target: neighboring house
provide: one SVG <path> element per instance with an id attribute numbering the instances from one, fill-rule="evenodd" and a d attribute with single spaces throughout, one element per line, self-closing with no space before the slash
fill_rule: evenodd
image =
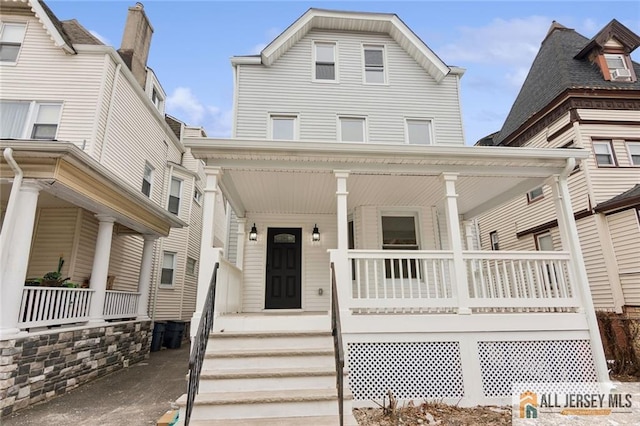
<path id="1" fill-rule="evenodd" d="M 640 65 L 631 60 L 630 54 L 640 45 L 640 37 L 614 19 L 591 39 L 554 22 L 543 42 L 517 98 L 501 130 L 480 144 L 502 147 L 580 148 L 590 154 L 569 177 L 570 196 L 595 308 L 619 313 L 633 311 L 640 307 L 640 142 Z M 561 246 L 551 187 L 547 183 L 480 217 L 479 226 L 483 248 L 498 250 L 559 250 Z"/>
<path id="2" fill-rule="evenodd" d="M 211 278 L 216 282 L 214 323 L 204 361 L 199 392 L 193 409 L 193 419 L 323 415 L 325 419 L 298 419 L 299 424 L 337 424 L 336 370 L 329 331 L 332 313 L 340 315 L 348 369 L 346 414 L 351 405 L 371 405 L 393 393 L 400 401 L 434 399 L 466 405 L 510 402 L 512 382 L 608 381 L 608 374 L 575 230 L 575 223 L 565 193 L 568 173 L 589 154 L 584 150 L 469 147 L 464 145 L 459 92 L 463 69 L 447 65 L 394 14 L 345 12 L 310 9 L 257 55 L 232 57 L 235 87 L 232 139 L 185 138 L 195 157 L 205 160 L 204 218 L 195 324 L 208 317 L 205 299 Z M 528 251 L 501 253 L 464 249 L 473 234 L 469 220 L 553 178 L 564 250 L 553 254 Z M 237 218 L 231 228 L 228 249 L 217 248 L 214 204 L 224 196 Z M 194 334 L 197 349 L 208 337 Z M 331 298 L 339 299 L 339 311 Z"/>
<path id="3" fill-rule="evenodd" d="M 194 312 L 202 214 L 203 166 L 181 143 L 186 135 L 205 135 L 201 129 L 190 128 L 164 113 L 165 92 L 146 62 L 153 31 L 141 3 L 129 9 L 121 50 L 102 44 L 75 20 L 61 21 L 40 1 L 2 1 L 0 19 L 0 146 L 4 150 L 0 172 L 0 204 L 2 215 L 0 290 L 0 344 L 3 349 L 1 387 L 2 415 L 60 393 L 89 379 L 145 358 L 149 350 L 152 319 L 189 320 Z M 80 288 L 57 287 L 25 285 L 27 281 L 57 270 L 60 257 L 64 262 L 59 273 Z"/>

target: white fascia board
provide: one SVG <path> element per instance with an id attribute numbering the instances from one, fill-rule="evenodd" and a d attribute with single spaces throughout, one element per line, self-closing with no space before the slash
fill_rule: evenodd
<path id="1" fill-rule="evenodd" d="M 269 66 L 277 59 L 273 56 L 280 48 L 284 44 L 304 28 L 308 22 L 312 19 L 316 12 L 314 9 L 310 9 L 306 12 L 266 46 L 261 52 L 261 61 L 265 66 Z"/>
<path id="2" fill-rule="evenodd" d="M 181 153 L 185 153 L 185 148 L 177 137 L 169 127 L 164 118 L 164 115 L 158 110 L 137 81 L 133 74 L 117 52 L 112 46 L 100 45 L 76 45 L 76 49 L 78 53 L 98 54 L 106 54 L 110 56 L 115 63 L 121 65 L 120 71 L 130 84 L 147 109 L 151 111 L 153 116 L 160 126 L 164 128 L 166 137 Z"/>
<path id="3" fill-rule="evenodd" d="M 455 75 L 457 75 L 461 77 L 465 74 L 466 70 L 465 68 L 453 66 L 451 66 L 449 67 L 450 71 L 450 74 Z"/>
<path id="4" fill-rule="evenodd" d="M 259 56 L 234 56 L 232 57 L 231 58 L 231 63 L 234 67 L 238 65 L 258 65 L 262 64 L 262 58 Z"/>
<path id="5" fill-rule="evenodd" d="M 63 49 L 66 53 L 73 54 L 77 53 L 74 47 L 67 44 L 62 36 L 58 31 L 49 17 L 42 7 L 39 1 L 29 1 L 29 4 L 32 10 L 54 42 L 55 45 Z"/>

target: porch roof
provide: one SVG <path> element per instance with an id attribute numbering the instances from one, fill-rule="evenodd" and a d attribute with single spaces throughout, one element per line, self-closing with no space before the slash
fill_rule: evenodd
<path id="1" fill-rule="evenodd" d="M 13 148 L 13 156 L 24 173 L 24 179 L 35 179 L 43 183 L 45 192 L 65 201 L 93 212 L 113 216 L 118 223 L 138 233 L 160 236 L 168 236 L 171 227 L 185 227 L 186 223 L 153 202 L 72 143 L 61 142 L 21 140 L 1 140 L 0 149 Z M 14 174 L 0 155 L 0 182 L 12 179 Z"/>
<path id="2" fill-rule="evenodd" d="M 335 213 L 335 186 L 334 171 L 349 171 L 348 187 L 350 208 L 358 205 L 403 206 L 437 205 L 444 193 L 439 178 L 442 173 L 455 173 L 459 175 L 457 186 L 459 209 L 465 217 L 470 218 L 543 184 L 545 180 L 564 171 L 571 157 L 578 162 L 589 154 L 580 149 L 550 149 L 464 146 L 428 146 L 305 141 L 283 141 L 236 139 L 186 138 L 185 145 L 191 149 L 194 156 L 202 159 L 210 166 L 219 168 L 222 172 L 220 183 L 221 189 L 238 215 L 243 217 L 246 212 L 281 213 Z"/>

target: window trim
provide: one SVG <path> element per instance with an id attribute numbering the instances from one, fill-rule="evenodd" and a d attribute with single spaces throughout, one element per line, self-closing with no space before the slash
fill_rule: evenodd
<path id="1" fill-rule="evenodd" d="M 323 40 L 312 40 L 312 81 L 321 83 L 334 84 L 339 83 L 339 78 L 338 43 L 337 41 Z M 316 63 L 317 51 L 316 46 L 320 44 L 321 45 L 333 45 L 334 61 L 334 80 L 326 79 L 320 79 L 316 78 Z"/>
<path id="2" fill-rule="evenodd" d="M 535 244 L 536 251 L 544 251 L 539 247 L 541 247 L 540 242 L 540 238 L 544 237 L 548 237 L 551 239 L 551 243 L 553 247 L 552 251 L 556 250 L 555 249 L 555 246 L 553 244 L 553 237 L 550 231 L 543 231 L 545 232 L 538 233 L 533 235 Z"/>
<path id="3" fill-rule="evenodd" d="M 368 130 L 368 123 L 367 116 L 351 115 L 337 115 L 337 136 L 338 142 L 351 143 L 369 143 Z M 363 124 L 363 141 L 344 141 L 342 138 L 342 119 L 358 119 L 362 120 Z"/>
<path id="4" fill-rule="evenodd" d="M 0 21 L 0 44 L 2 44 L 1 37 L 4 31 L 5 25 L 22 25 L 24 29 L 23 28 L 22 40 L 20 41 L 20 45 L 14 61 L 0 61 L 0 66 L 16 66 L 19 60 L 26 35 L 28 27 L 28 22 L 12 21 Z M 16 44 L 14 43 L 6 43 L 9 44 Z"/>
<path id="5" fill-rule="evenodd" d="M 592 140 L 592 145 L 593 157 L 597 167 L 600 168 L 614 168 L 618 167 L 618 162 L 615 153 L 612 140 L 599 139 L 597 140 Z M 608 146 L 608 150 L 611 157 L 612 164 L 599 164 L 597 157 L 599 155 L 605 155 L 603 154 L 596 154 L 596 145 L 606 145 Z"/>
<path id="6" fill-rule="evenodd" d="M 202 204 L 202 200 L 203 194 L 198 188 L 194 186 L 194 190 L 193 197 L 194 202 L 199 206 L 203 205 Z M 198 196 L 195 195 L 198 194 Z"/>
<path id="7" fill-rule="evenodd" d="M 177 257 L 177 252 L 167 251 L 163 251 L 162 254 L 163 254 L 162 261 L 162 265 L 160 269 L 160 275 L 159 286 L 162 288 L 174 288 L 176 279 Z M 171 283 L 163 283 L 162 280 L 163 270 L 168 269 L 164 267 L 164 258 L 166 254 L 172 255 L 173 260 L 172 271 Z"/>
<path id="8" fill-rule="evenodd" d="M 155 168 L 147 161 L 145 161 L 145 165 L 143 169 L 142 187 L 141 190 L 142 193 L 149 198 L 151 198 L 151 195 L 153 191 L 154 175 Z M 149 185 L 149 194 L 145 194 L 144 189 L 144 184 L 146 181 L 145 177 L 145 173 L 147 169 L 150 171 L 149 176 L 150 176 Z"/>
<path id="9" fill-rule="evenodd" d="M 369 85 L 380 85 L 385 86 L 389 84 L 388 79 L 388 71 L 386 50 L 386 46 L 383 44 L 376 44 L 362 43 L 361 47 L 362 67 L 362 83 Z M 365 50 L 378 50 L 382 52 L 382 68 L 383 82 L 368 82 L 367 80 L 366 73 L 367 69 L 365 57 Z"/>
<path id="10" fill-rule="evenodd" d="M 27 104 L 28 108 L 23 126 L 19 136 L 12 138 L 14 139 L 29 140 L 52 141 L 58 140 L 57 139 L 60 128 L 64 104 L 63 102 L 51 101 L 42 101 L 18 99 L 0 99 L 0 102 L 15 103 L 20 103 Z M 34 128 L 37 123 L 37 117 L 41 106 L 55 106 L 59 107 L 55 133 L 53 139 L 32 139 Z"/>
<path id="11" fill-rule="evenodd" d="M 533 203 L 542 199 L 544 199 L 544 190 L 542 185 L 526 193 L 528 205 L 529 204 Z M 540 195 L 536 196 L 532 196 L 533 192 L 538 190 L 539 188 L 540 192 Z"/>
<path id="12" fill-rule="evenodd" d="M 185 265 L 185 274 L 191 276 L 196 276 L 198 271 L 197 270 L 197 259 L 187 256 L 186 262 Z M 193 272 L 190 272 L 189 267 L 189 260 L 193 261 Z"/>
<path id="13" fill-rule="evenodd" d="M 167 200 L 167 210 L 171 213 L 177 215 L 175 216 L 179 216 L 181 205 L 183 189 L 183 183 L 185 182 L 181 179 L 175 176 L 171 176 L 169 183 L 168 193 Z M 179 182 L 180 186 L 179 188 L 178 203 L 178 207 L 177 212 L 172 212 L 170 209 L 170 201 L 172 196 L 171 193 L 171 185 L 174 180 L 178 182 Z"/>
<path id="14" fill-rule="evenodd" d="M 422 250 L 421 232 L 420 221 L 421 216 L 419 210 L 410 208 L 405 210 L 393 209 L 378 209 L 378 222 L 379 238 L 378 245 L 383 251 L 384 241 L 382 218 L 385 217 L 410 217 L 414 218 L 414 221 L 417 250 Z"/>
<path id="15" fill-rule="evenodd" d="M 635 155 L 640 156 L 640 141 L 636 141 L 635 140 L 631 141 L 625 141 L 625 144 L 627 151 L 629 162 L 629 166 L 635 168 L 640 167 L 640 162 L 636 164 L 633 160 L 633 155 Z M 638 150 L 638 154 L 634 154 L 630 151 L 632 146 L 636 146 Z"/>
<path id="16" fill-rule="evenodd" d="M 293 123 L 293 140 L 299 140 L 299 113 L 278 113 L 274 112 L 268 114 L 268 139 L 273 140 L 289 140 L 287 139 L 275 139 L 273 133 L 274 129 L 273 122 L 274 118 L 279 118 L 292 119 Z"/>
<path id="17" fill-rule="evenodd" d="M 434 140 L 434 134 L 433 130 L 434 126 L 434 121 L 432 118 L 416 117 L 405 117 L 404 121 L 405 143 L 409 145 L 422 146 L 431 146 L 435 145 Z M 429 143 L 427 144 L 411 143 L 409 137 L 409 123 L 410 121 L 419 122 L 417 121 L 426 122 L 429 124 Z"/>
<path id="18" fill-rule="evenodd" d="M 499 245 L 499 238 L 498 231 L 496 230 L 489 233 L 489 238 L 490 246 L 492 251 L 498 251 L 500 250 Z M 494 236 L 496 237 L 494 242 Z"/>

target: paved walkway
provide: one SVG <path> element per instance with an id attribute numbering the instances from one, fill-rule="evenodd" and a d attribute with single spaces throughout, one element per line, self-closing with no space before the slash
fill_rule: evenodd
<path id="1" fill-rule="evenodd" d="M 44 425 L 103 426 L 120 426 L 155 425 L 157 420 L 168 410 L 172 408 L 172 403 L 186 391 L 186 374 L 188 370 L 189 342 L 183 342 L 180 349 L 166 349 L 156 352 L 151 352 L 148 359 L 79 387 L 59 397 L 20 411 L 0 420 L 2 426 Z"/>

